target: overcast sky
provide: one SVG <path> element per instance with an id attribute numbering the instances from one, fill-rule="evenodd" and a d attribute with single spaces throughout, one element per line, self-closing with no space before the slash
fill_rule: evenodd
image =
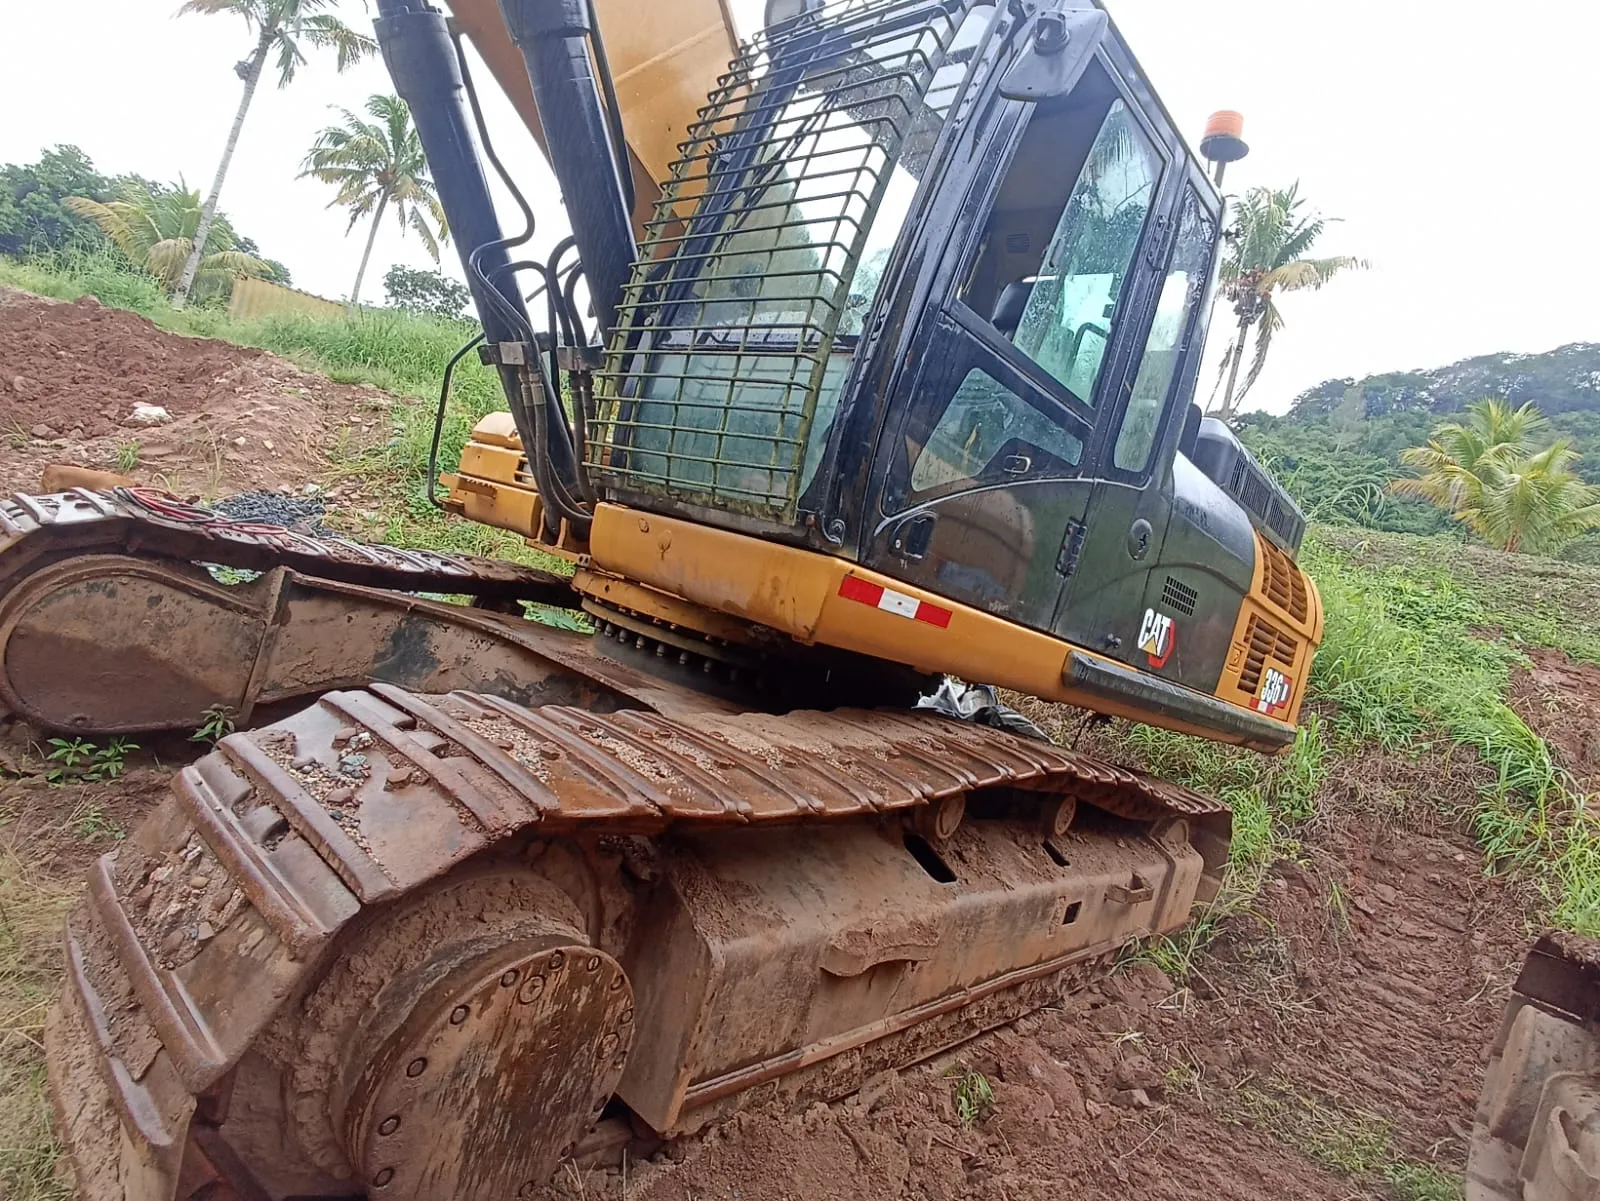
<path id="1" fill-rule="evenodd" d="M 1341 278 L 1322 293 L 1288 296 L 1281 303 L 1288 323 L 1247 406 L 1281 412 L 1298 392 L 1327 378 L 1439 365 L 1469 355 L 1501 350 L 1535 352 L 1575 340 L 1600 340 L 1600 241 L 1591 225 L 1600 174 L 1596 135 L 1600 4 L 1590 0 L 1525 0 L 1516 6 L 1446 0 L 1109 0 L 1109 7 L 1184 131 L 1196 141 L 1209 111 L 1227 107 L 1243 111 L 1252 155 L 1229 171 L 1228 188 L 1301 182 L 1303 191 L 1326 215 L 1339 217 L 1318 250 L 1364 256 L 1372 269 Z M 0 0 L 5 61 L 0 76 L 0 161 L 32 161 L 43 147 L 74 142 L 104 171 L 209 185 L 239 96 L 232 65 L 251 49 L 243 23 L 228 17 L 174 17 L 178 0 Z M 392 90 L 381 64 L 370 62 L 342 76 L 316 58 L 286 92 L 263 81 L 222 199 L 237 228 L 290 267 L 298 286 L 335 298 L 348 293 L 361 253 L 364 229 L 349 237 L 324 185 L 294 177 L 315 131 L 374 92 Z M 490 115 L 499 146 L 545 215 L 536 245 L 548 246 L 562 233 L 551 177 L 498 93 Z M 392 263 L 429 266 L 420 243 L 392 224 L 379 235 L 366 298 L 381 300 L 381 277 Z M 733 0 L 738 19 L 759 8 L 759 0 Z M 366 22 L 360 0 L 345 0 L 349 19 Z"/>

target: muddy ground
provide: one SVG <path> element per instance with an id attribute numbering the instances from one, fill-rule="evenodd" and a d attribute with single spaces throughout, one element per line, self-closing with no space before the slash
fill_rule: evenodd
<path id="1" fill-rule="evenodd" d="M 1464 757 L 1376 755 L 1334 765 L 1294 859 L 1276 865 L 1250 913 L 1230 918 L 1180 982 L 1136 958 L 1105 983 L 931 1063 L 874 1081 L 858 1096 L 803 1112 L 751 1111 L 703 1135 L 612 1166 L 565 1170 L 545 1197 L 652 1201 L 842 1201 L 846 1198 L 1118 1199 L 1391 1197 L 1419 1201 L 1448 1196 L 1463 1162 L 1484 1049 L 1530 935 L 1528 898 L 1485 876 L 1471 839 L 1443 822 L 1441 802 L 1475 788 L 1480 769 Z M 50 460 L 114 467 L 117 448 L 137 436 L 144 479 L 213 480 L 213 488 L 301 485 L 327 469 L 323 447 L 336 430 L 386 429 L 386 396 L 327 383 L 269 355 L 164 335 L 138 318 L 90 304 L 53 305 L 10 298 L 0 316 L 0 490 L 30 488 Z M 6 1010 L 0 1023 L 1 1149 L 38 1139 L 41 1008 L 58 972 L 57 918 L 87 863 L 139 819 L 187 749 L 142 750 L 129 774 L 117 782 L 54 788 L 35 775 L 0 780 L 0 898 L 27 896 L 27 920 L 0 914 Z M 1592 748 L 1571 705 L 1547 701 L 1572 692 L 1561 662 L 1538 659 L 1519 684 L 1518 705 L 1582 771 Z M 173 423 L 134 435 L 122 420 L 135 399 L 164 404 Z M 1598 671 L 1578 703 L 1592 713 L 1600 698 Z M 12 745 L 13 768 L 33 773 L 26 746 Z"/>
<path id="2" fill-rule="evenodd" d="M 135 313 L 104 307 L 92 297 L 65 304 L 0 287 L 0 482 L 7 491 L 38 489 L 40 472 L 47 464 L 60 463 L 116 471 L 184 495 L 209 498 L 239 490 L 301 486 L 326 474 L 334 446 L 346 457 L 388 437 L 393 398 L 374 389 L 333 383 L 274 355 L 217 341 L 166 333 Z M 160 406 L 170 419 L 146 425 L 133 417 L 137 404 Z"/>

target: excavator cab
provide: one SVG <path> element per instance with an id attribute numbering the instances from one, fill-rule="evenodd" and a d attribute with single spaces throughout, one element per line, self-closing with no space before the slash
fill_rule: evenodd
<path id="1" fill-rule="evenodd" d="M 951 0 L 876 0 L 778 13 L 721 78 L 692 126 L 639 241 L 631 270 L 610 294 L 586 268 L 606 342 L 603 361 L 572 387 L 574 446 L 559 445 L 533 474 L 540 489 L 593 500 L 544 506 L 545 536 L 559 535 L 562 509 L 601 569 L 802 640 L 842 647 L 874 659 L 975 678 L 1266 748 L 1291 738 L 1320 617 L 1314 590 L 1293 561 L 1305 521 L 1220 422 L 1201 422 L 1193 401 L 1221 230 L 1221 199 L 1103 10 L 1083 0 L 1027 5 Z M 844 618 L 796 619 L 793 607 L 758 595 L 768 582 L 705 584 L 690 554 L 772 557 L 773 572 L 940 619 L 982 614 L 999 622 L 964 631 L 965 656 L 890 626 L 872 635 Z M 597 194 L 593 153 L 564 168 L 547 120 L 582 254 L 592 208 L 612 207 L 609 231 L 586 236 L 611 256 L 627 220 L 625 189 L 602 181 Z M 683 522 L 674 529 L 679 567 L 618 544 L 618 512 L 657 514 Z M 533 406 L 521 442 L 539 459 L 559 406 Z M 538 90 L 537 37 L 505 8 Z M 1067 663 L 1053 674 L 1005 671 L 998 658 Z M 810 555 L 777 555 L 737 539 L 794 547 Z M 821 580 L 852 565 L 854 583 Z M 575 463 L 569 483 L 554 462 Z"/>

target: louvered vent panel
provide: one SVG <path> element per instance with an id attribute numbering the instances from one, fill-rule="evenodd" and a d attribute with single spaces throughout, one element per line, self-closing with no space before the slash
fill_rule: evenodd
<path id="1" fill-rule="evenodd" d="M 1252 697 L 1258 693 L 1268 661 L 1285 670 L 1292 669 L 1298 648 L 1297 641 L 1257 615 L 1251 615 L 1246 630 L 1246 660 L 1238 685 L 1240 692 Z"/>
<path id="2" fill-rule="evenodd" d="M 1265 592 L 1272 601 L 1297 621 L 1305 621 L 1308 611 L 1308 597 L 1304 576 L 1282 550 L 1263 539 L 1259 543 L 1263 556 L 1263 575 Z"/>
<path id="3" fill-rule="evenodd" d="M 1194 614 L 1198 598 L 1198 592 L 1169 575 L 1165 581 L 1161 599 L 1162 607 L 1175 610 L 1187 616 Z"/>

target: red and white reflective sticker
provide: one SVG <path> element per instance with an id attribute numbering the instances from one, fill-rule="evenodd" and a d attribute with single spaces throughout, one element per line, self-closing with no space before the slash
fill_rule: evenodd
<path id="1" fill-rule="evenodd" d="M 839 594 L 843 598 L 871 606 L 905 618 L 923 622 L 941 628 L 948 628 L 952 615 L 952 611 L 909 595 L 847 574 L 840 585 Z"/>

